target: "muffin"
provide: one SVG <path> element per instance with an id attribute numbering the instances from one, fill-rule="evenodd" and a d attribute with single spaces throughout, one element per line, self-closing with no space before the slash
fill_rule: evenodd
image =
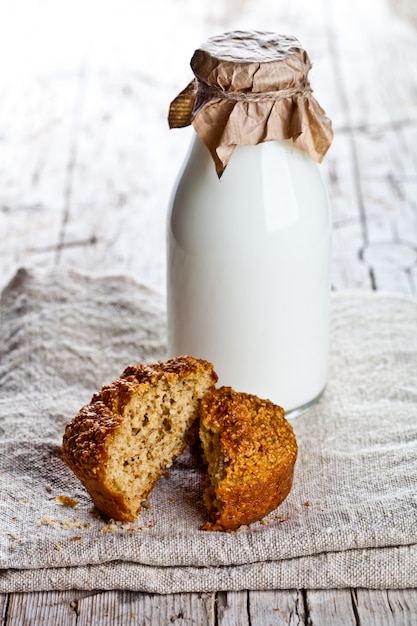
<path id="1" fill-rule="evenodd" d="M 200 399 L 216 382 L 217 376 L 211 363 L 188 356 L 184 356 L 150 365 L 136 365 L 128 367 L 115 382 L 103 387 L 101 391 L 94 395 L 89 405 L 83 407 L 66 427 L 63 439 L 62 457 L 86 488 L 98 510 L 114 520 L 131 521 L 136 517 L 153 486 L 178 455 L 184 450 L 198 416 Z"/>
<path id="2" fill-rule="evenodd" d="M 204 500 L 209 519 L 202 528 L 206 530 L 221 530 L 232 531 L 261 519 L 282 503 L 291 490 L 297 453 L 297 443 L 292 427 L 285 418 L 283 409 L 269 401 L 250 394 L 235 392 L 230 386 L 217 389 L 213 388 L 204 395 L 200 407 L 200 438 L 207 470 L 204 491 Z"/>

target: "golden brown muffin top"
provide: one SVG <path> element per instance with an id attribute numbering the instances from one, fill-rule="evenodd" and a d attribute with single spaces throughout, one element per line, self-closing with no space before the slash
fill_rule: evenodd
<path id="1" fill-rule="evenodd" d="M 285 418 L 283 409 L 269 401 L 246 393 L 236 392 L 228 386 L 209 391 L 204 395 L 201 406 L 200 435 L 207 464 L 208 478 L 203 496 L 210 520 L 201 527 L 205 530 L 219 530 L 232 531 L 262 518 L 276 508 L 287 496 L 291 489 L 297 453 L 297 443 L 292 427 Z"/>
<path id="2" fill-rule="evenodd" d="M 141 385 L 148 386 L 155 384 L 157 381 L 174 375 L 180 378 L 185 377 L 191 373 L 203 373 L 211 370 L 212 374 L 213 386 L 218 378 L 213 369 L 213 365 L 207 361 L 186 355 L 177 357 L 166 361 L 159 361 L 153 364 L 130 365 L 125 369 L 117 380 L 108 385 L 103 386 L 101 390 L 93 395 L 90 404 L 93 405 L 98 402 L 103 402 L 113 413 L 121 413 L 124 407 Z"/>
<path id="3" fill-rule="evenodd" d="M 132 365 L 126 368 L 118 379 L 102 388 L 99 392 L 94 394 L 89 405 L 83 407 L 75 417 L 67 424 L 63 438 L 62 457 L 72 469 L 77 468 L 78 473 L 84 472 L 87 477 L 97 477 L 100 470 L 100 460 L 106 461 L 108 447 L 114 433 L 123 421 L 123 411 L 134 394 L 139 394 L 159 380 L 175 376 L 181 379 L 191 373 L 200 374 L 210 371 L 214 386 L 217 376 L 210 362 L 188 356 L 181 356 L 169 360 L 147 365 Z"/>
<path id="4" fill-rule="evenodd" d="M 229 387 L 223 387 L 207 392 L 203 398 L 201 406 L 205 427 L 220 434 L 224 454 L 230 459 L 241 459 L 243 464 L 250 465 L 254 463 L 256 458 L 257 465 L 264 464 L 269 467 L 277 462 L 277 452 L 280 457 L 287 456 L 293 459 L 297 453 L 297 444 L 292 427 L 286 419 L 284 409 L 268 400 L 261 399 L 257 396 L 235 391 Z"/>

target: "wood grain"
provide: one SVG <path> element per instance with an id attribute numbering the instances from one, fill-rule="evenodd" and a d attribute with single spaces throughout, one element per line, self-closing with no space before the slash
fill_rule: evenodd
<path id="1" fill-rule="evenodd" d="M 8 625 L 59 624 L 63 626 L 72 626 L 77 623 L 77 617 L 73 600 L 74 594 L 71 592 L 41 592 L 37 593 L 32 593 L 10 594 L 8 606 L 4 624 Z"/>
<path id="2" fill-rule="evenodd" d="M 214 605 L 214 594 L 189 594 L 161 595 L 134 593 L 121 591 L 100 593 L 85 597 L 77 601 L 77 626 L 98 626 L 106 622 L 114 626 L 128 626 L 136 624 L 201 624 L 201 626 L 208 626 L 213 623 Z"/>

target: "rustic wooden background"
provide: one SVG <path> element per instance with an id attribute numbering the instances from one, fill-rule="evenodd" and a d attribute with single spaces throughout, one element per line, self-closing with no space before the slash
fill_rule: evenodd
<path id="1" fill-rule="evenodd" d="M 317 98 L 334 122 L 335 141 L 322 167 L 333 207 L 334 234 L 332 283 L 334 289 L 384 290 L 417 296 L 417 3 L 413 0 L 160 0 L 147 1 L 131 0 L 4 0 L 0 5 L 0 289 L 20 266 L 69 266 L 92 273 L 126 273 L 158 290 L 165 291 L 165 219 L 171 191 L 191 138 L 189 130 L 169 131 L 166 119 L 169 102 L 190 80 L 190 55 L 207 36 L 235 28 L 259 28 L 297 35 L 314 62 L 311 79 Z M 4 626 L 35 624 L 178 624 L 260 626 L 274 624 L 417 625 L 417 590 L 347 590 L 250 592 L 156 596 L 126 592 L 89 594 L 77 592 L 0 595 L 0 618 Z"/>
<path id="2" fill-rule="evenodd" d="M 282 0 L 182 0 L 122 1 L 14 0 L 0 11 L 0 287 L 9 279 L 20 265 L 50 266 L 68 265 L 94 272 L 124 272 L 163 291 L 165 287 L 165 217 L 171 190 L 188 146 L 189 129 L 169 131 L 166 120 L 169 103 L 191 76 L 189 62 L 193 50 L 211 34 L 235 28 L 264 28 L 297 35 L 315 63 L 310 78 L 317 97 L 334 122 L 335 141 L 322 168 L 332 201 L 334 220 L 333 288 L 386 289 L 416 294 L 417 113 L 416 106 L 417 57 L 416 28 L 402 14 L 417 15 L 416 2 L 400 0 L 401 12 L 395 10 L 395 0 L 298 0 L 290 3 Z"/>

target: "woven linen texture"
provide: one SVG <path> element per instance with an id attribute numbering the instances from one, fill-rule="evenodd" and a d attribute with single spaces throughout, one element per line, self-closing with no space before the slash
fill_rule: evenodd
<path id="1" fill-rule="evenodd" d="M 366 587 L 373 588 L 417 587 L 417 300 L 400 296 L 359 292 L 333 293 L 329 384 L 320 401 L 308 412 L 292 421 L 300 448 L 293 488 L 287 500 L 264 520 L 234 533 L 200 531 L 205 514 L 202 502 L 202 476 L 189 451 L 180 458 L 150 494 L 148 506 L 133 524 L 120 526 L 96 516 L 87 492 L 59 457 L 64 426 L 91 397 L 92 393 L 116 378 L 128 364 L 165 359 L 165 313 L 163 297 L 125 277 L 94 277 L 62 269 L 45 272 L 21 269 L 2 293 L 0 308 L 0 592 L 64 589 L 128 589 L 162 593 L 245 589 Z M 78 502 L 76 509 L 61 505 L 60 496 L 69 496 Z"/>

